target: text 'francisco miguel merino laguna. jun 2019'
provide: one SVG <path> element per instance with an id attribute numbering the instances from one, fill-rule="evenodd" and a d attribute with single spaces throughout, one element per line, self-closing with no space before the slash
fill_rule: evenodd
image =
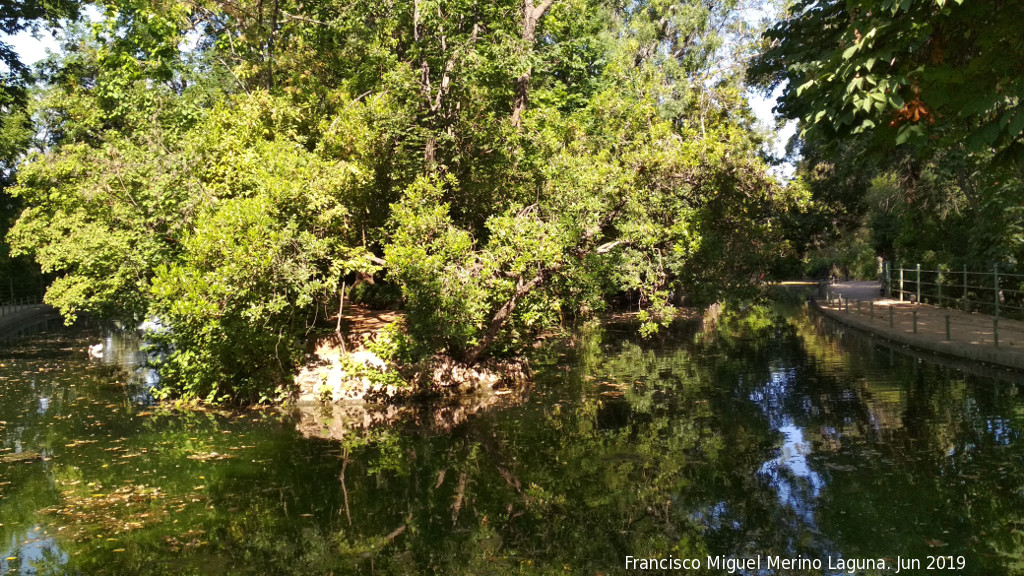
<path id="1" fill-rule="evenodd" d="M 825 570 L 831 573 L 843 573 L 854 574 L 866 570 L 891 571 L 894 575 L 906 570 L 963 570 L 966 566 L 966 559 L 962 556 L 928 556 L 924 558 L 847 558 L 828 556 L 824 558 L 792 557 L 765 555 L 759 555 L 752 557 L 708 556 L 704 558 L 678 558 L 671 556 L 663 558 L 642 558 L 631 556 L 626 556 L 626 570 L 667 570 L 680 571 L 703 570 L 718 570 L 728 574 L 743 574 L 765 570 Z"/>

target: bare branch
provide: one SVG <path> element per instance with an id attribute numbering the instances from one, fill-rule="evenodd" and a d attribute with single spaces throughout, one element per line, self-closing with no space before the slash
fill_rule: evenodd
<path id="1" fill-rule="evenodd" d="M 554 0 L 544 0 L 534 8 L 532 15 L 531 15 L 534 21 L 538 21 L 544 14 L 552 4 L 553 4 Z"/>

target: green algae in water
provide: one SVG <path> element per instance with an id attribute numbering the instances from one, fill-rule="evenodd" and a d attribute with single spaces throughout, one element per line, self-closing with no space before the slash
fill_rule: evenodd
<path id="1" fill-rule="evenodd" d="M 60 329 L 6 343 L 0 359 L 0 574 L 622 574 L 627 556 L 693 558 L 709 557 L 899 558 L 964 557 L 966 568 L 943 573 L 1014 575 L 1022 570 L 1024 510 L 1024 410 L 1018 377 L 996 372 L 973 374 L 912 358 L 796 314 L 783 318 L 762 310 L 757 316 L 725 314 L 714 329 L 687 325 L 657 341 L 640 341 L 630 327 L 609 326 L 582 336 L 576 349 L 542 360 L 532 389 L 484 409 L 413 407 L 366 429 L 359 422 L 335 423 L 276 410 L 229 412 L 169 411 L 140 403 L 136 358 L 89 361 L 82 351 L 98 334 Z"/>

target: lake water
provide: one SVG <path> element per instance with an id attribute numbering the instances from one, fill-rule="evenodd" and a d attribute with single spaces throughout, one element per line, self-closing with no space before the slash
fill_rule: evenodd
<path id="1" fill-rule="evenodd" d="M 1024 378 L 995 370 L 969 371 L 908 356 L 794 310 L 783 314 L 761 309 L 752 314 L 726 313 L 715 328 L 685 324 L 653 341 L 641 341 L 629 326 L 607 326 L 580 334 L 573 346 L 539 352 L 534 386 L 485 409 L 445 419 L 428 408 L 409 409 L 399 418 L 379 418 L 378 424 L 319 422 L 327 438 L 310 437 L 309 417 L 274 409 L 227 412 L 167 410 L 145 404 L 145 374 L 133 342 L 111 337 L 104 361 L 88 360 L 84 348 L 102 336 L 97 330 L 54 327 L 0 344 L 0 574 L 627 574 L 627 558 L 674 560 L 689 567 L 664 573 L 725 574 L 731 565 L 744 574 L 893 574 L 950 574 L 1007 575 L 1024 573 Z M 786 558 L 797 568 L 779 568 Z"/>

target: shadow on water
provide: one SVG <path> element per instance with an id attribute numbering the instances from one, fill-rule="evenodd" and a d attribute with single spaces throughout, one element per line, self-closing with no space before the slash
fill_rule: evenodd
<path id="1" fill-rule="evenodd" d="M 714 325 L 684 324 L 655 341 L 642 341 L 629 326 L 610 325 L 581 334 L 572 348 L 541 352 L 534 386 L 514 399 L 439 417 L 424 408 L 354 423 L 341 411 L 325 411 L 313 423 L 277 409 L 234 412 L 164 410 L 141 402 L 136 343 L 110 341 L 103 361 L 88 361 L 84 349 L 103 335 L 95 330 L 43 330 L 0 349 L 0 574 L 626 574 L 626 556 L 700 558 L 704 574 L 724 573 L 707 567 L 708 557 L 780 556 L 822 560 L 821 570 L 750 570 L 757 574 L 839 574 L 826 563 L 851 558 L 920 559 L 938 555 L 964 558 L 964 567 L 947 574 L 1015 574 L 1024 567 L 1024 466 L 1024 407 L 1019 376 L 1003 373 L 973 373 L 913 358 L 827 325 L 799 310 L 725 309 Z"/>

